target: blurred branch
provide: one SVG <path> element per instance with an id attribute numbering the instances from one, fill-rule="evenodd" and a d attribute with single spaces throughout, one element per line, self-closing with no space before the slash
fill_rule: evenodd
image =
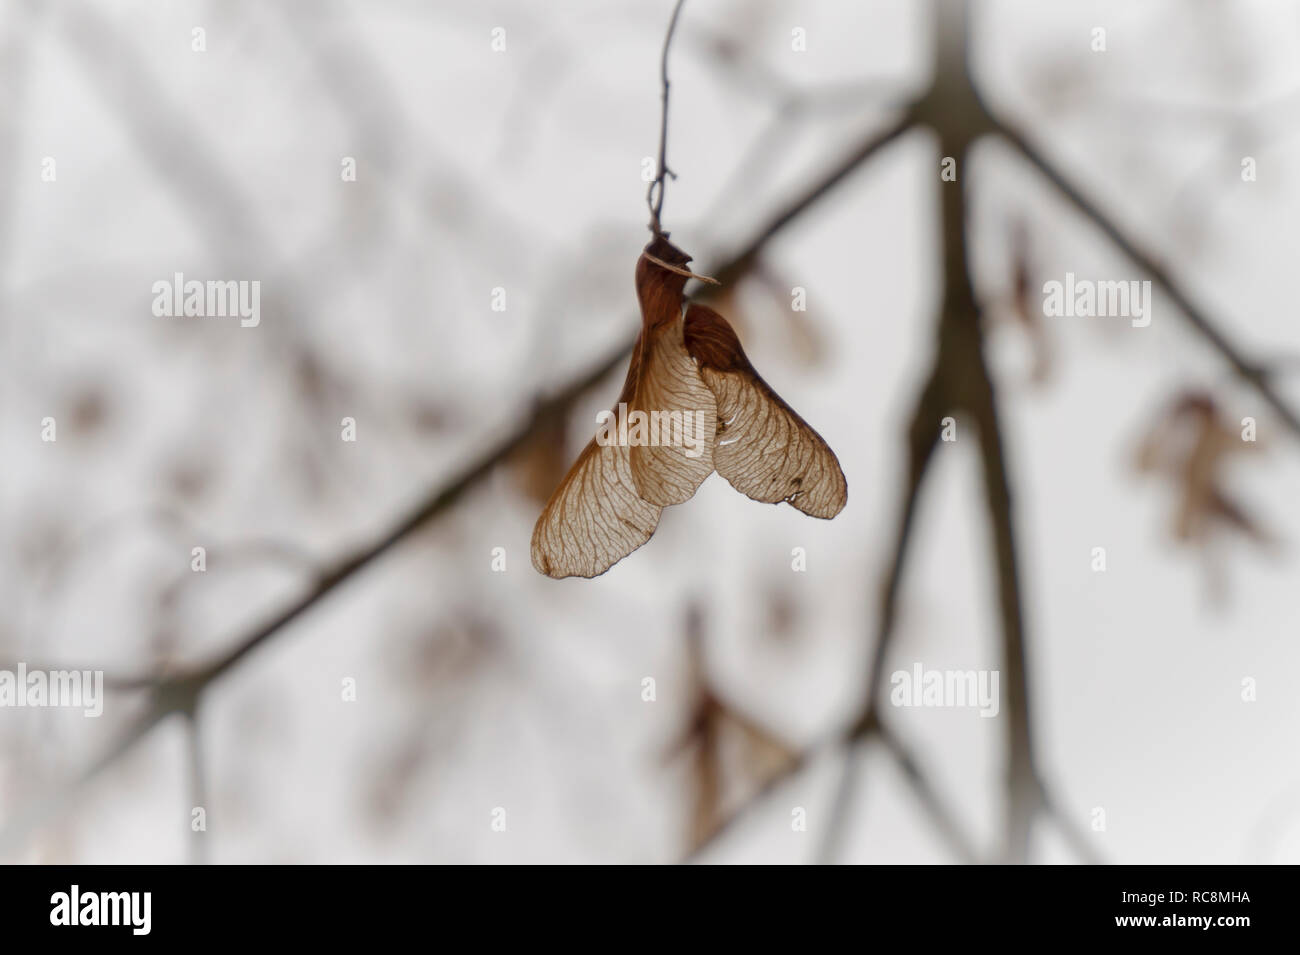
<path id="1" fill-rule="evenodd" d="M 897 760 L 907 782 L 941 837 L 959 860 L 968 864 L 976 864 L 981 860 L 974 844 L 957 823 L 956 812 L 944 804 L 910 750 L 887 725 L 881 724 L 878 728 L 879 735 L 888 750 Z"/>
<path id="2" fill-rule="evenodd" d="M 721 842 L 728 833 L 739 827 L 742 822 L 760 808 L 788 781 L 799 775 L 826 749 L 837 745 L 846 736 L 837 733 L 834 737 L 795 753 L 793 759 L 783 768 L 775 772 L 761 783 L 749 799 L 718 821 L 708 836 L 693 847 L 682 860 L 682 864 L 693 864 L 701 861 L 706 852 Z"/>
<path id="3" fill-rule="evenodd" d="M 971 360 L 977 375 L 971 410 L 978 430 L 985 491 L 993 542 L 1003 634 L 1003 663 L 1008 715 L 1008 784 L 1007 827 L 1003 861 L 1021 864 L 1029 862 L 1029 845 L 1032 822 L 1044 803 L 1035 765 L 1029 705 L 1023 610 L 1010 483 L 993 382 L 981 351 Z"/>
<path id="4" fill-rule="evenodd" d="M 91 87 L 111 105 L 144 160 L 152 164 L 161 181 L 172 189 L 179 201 L 190 206 L 217 255 L 227 256 L 232 248 L 251 261 L 271 250 L 269 233 L 260 225 L 252 204 L 235 179 L 220 166 L 214 151 L 205 147 L 201 124 L 192 123 L 183 110 L 164 97 L 169 84 L 157 81 L 143 66 L 147 59 L 134 47 L 132 35 L 118 28 L 114 18 L 91 5 L 63 4 L 56 19 L 76 63 L 84 69 Z"/>
<path id="5" fill-rule="evenodd" d="M 834 840 L 842 835 L 847 816 L 855 801 L 855 783 L 862 744 L 877 734 L 898 761 L 906 779 L 956 856 L 966 862 L 978 859 L 969 839 L 963 836 L 954 812 L 945 807 L 915 758 L 894 732 L 879 719 L 879 691 L 885 683 L 884 663 L 895 629 L 898 597 L 922 487 L 938 438 L 938 423 L 943 413 L 945 388 L 941 365 L 936 364 L 923 386 L 908 431 L 909 464 L 898 525 L 884 579 L 870 664 L 866 679 L 867 695 L 857 720 L 845 730 L 807 751 L 796 755 L 785 769 L 768 780 L 749 802 L 732 812 L 715 830 L 709 840 L 695 849 L 685 861 L 692 863 L 756 808 L 786 780 L 802 771 L 822 750 L 848 747 L 836 794 L 824 826 L 816 857 L 820 861 L 833 861 L 836 847 Z"/>
<path id="6" fill-rule="evenodd" d="M 238 560 L 247 561 L 260 560 L 273 561 L 310 572 L 317 568 L 313 556 L 293 542 L 257 537 L 220 542 L 217 534 L 195 522 L 179 507 L 161 504 L 123 510 L 83 528 L 68 540 L 57 542 L 48 556 L 34 568 L 33 575 L 36 579 L 34 606 L 61 605 L 59 587 L 77 560 L 94 546 L 100 559 L 122 530 L 136 531 L 143 524 L 169 529 L 174 541 L 184 541 L 185 550 L 201 541 L 212 559 L 227 567 Z M 14 614 L 28 645 L 42 647 L 47 655 L 52 641 L 49 634 L 51 616 L 47 610 L 43 618 L 44 629 L 32 619 L 34 613 L 18 612 Z M 178 572 L 162 591 L 159 603 L 164 605 L 178 594 L 184 585 L 195 578 L 195 574 L 188 569 Z M 133 679 L 105 673 L 105 686 L 111 689 L 135 689 L 139 683 Z M 33 669 L 103 670 L 103 666 L 71 666 L 65 663 L 38 666 L 28 659 L 26 664 Z M 17 660 L 0 662 L 0 669 L 13 667 Z"/>
<path id="7" fill-rule="evenodd" d="M 1300 89 L 1292 89 L 1286 93 L 1268 100 L 1238 115 L 1229 115 L 1226 130 L 1221 132 L 1208 157 L 1191 171 L 1175 192 L 1172 205 L 1179 206 L 1192 202 L 1195 191 L 1213 187 L 1221 170 L 1220 163 L 1228 163 L 1235 167 L 1243 155 L 1258 155 L 1280 141 L 1298 133 L 1296 122 L 1289 123 L 1280 115 L 1300 105 Z"/>
<path id="8" fill-rule="evenodd" d="M 849 750 L 845 757 L 839 782 L 816 858 L 822 862 L 834 862 L 837 847 L 833 840 L 841 834 L 848 815 L 856 799 L 856 782 L 860 773 L 860 741 L 872 731 L 880 730 L 885 736 L 879 710 L 879 697 L 885 683 L 885 663 L 895 630 L 898 599 L 921 491 L 938 438 L 939 423 L 946 405 L 943 369 L 937 362 L 922 389 L 908 427 L 908 472 L 901 503 L 898 522 L 882 588 L 869 668 L 864 681 L 867 691 L 859 716 L 849 736 Z M 915 767 L 915 761 L 900 758 L 900 764 Z M 898 746 L 897 739 L 889 734 L 894 743 L 893 750 Z"/>
<path id="9" fill-rule="evenodd" d="M 528 224 L 499 202 L 492 189 L 478 189 L 472 177 L 457 167 L 455 160 L 434 143 L 401 107 L 401 91 L 389 81 L 355 18 L 355 11 L 335 0 L 272 4 L 270 8 L 284 20 L 284 36 L 297 43 L 309 61 L 330 105 L 337 107 L 342 118 L 351 124 L 356 143 L 366 143 L 365 158 L 389 183 L 419 177 L 408 185 L 416 208 L 426 215 L 437 207 L 439 214 L 428 219 L 432 225 L 447 229 L 454 239 L 449 249 L 460 254 L 481 246 L 491 250 L 494 264 L 506 257 L 520 260 L 530 267 L 529 252 L 544 245 L 543 239 Z M 401 165 L 407 155 L 419 155 L 419 166 L 414 172 Z M 446 207 L 445 197 L 455 197 L 454 216 Z M 404 206 L 410 201 L 404 196 L 398 199 Z M 467 241 L 471 235 L 480 241 Z"/>
<path id="10" fill-rule="evenodd" d="M 742 48 L 742 43 L 720 32 L 703 26 L 693 30 L 689 39 L 710 66 L 716 66 L 724 80 L 739 93 L 774 103 L 782 112 L 827 111 L 860 108 L 866 103 L 889 108 L 901 108 L 917 94 L 918 90 L 895 77 L 886 75 L 861 79 L 801 84 L 791 81 Z"/>
<path id="11" fill-rule="evenodd" d="M 898 762 L 905 779 L 938 832 L 959 860 L 970 863 L 980 861 L 972 842 L 963 832 L 957 821 L 957 813 L 944 803 L 910 748 L 889 728 L 880 722 L 868 721 L 838 732 L 806 749 L 795 753 L 789 763 L 765 780 L 749 799 L 718 822 L 707 837 L 692 849 L 683 860 L 683 864 L 697 863 L 749 817 L 755 814 L 787 782 L 795 778 L 827 752 L 848 747 L 860 747 L 874 737 L 879 738 L 887 750 Z M 823 827 L 824 839 L 830 839 L 844 820 L 832 811 Z"/>
<path id="12" fill-rule="evenodd" d="M 9 814 L 4 829 L 0 831 L 0 858 L 18 848 L 27 834 L 60 814 L 70 806 L 76 796 L 92 781 L 134 747 L 135 743 L 147 735 L 168 714 L 152 704 L 132 721 L 126 730 L 75 777 L 50 788 Z"/>
<path id="13" fill-rule="evenodd" d="M 526 441 L 536 423 L 551 414 L 560 413 L 624 362 L 633 342 L 629 339 L 535 406 L 526 421 L 480 455 L 475 462 L 447 483 L 436 486 L 409 512 L 374 541 L 341 558 L 309 590 L 232 644 L 229 650 L 197 669 L 169 676 L 147 675 L 122 680 L 122 685 L 151 691 L 146 711 L 124 731 L 110 747 L 71 782 L 52 794 L 42 794 L 20 810 L 0 833 L 0 854 L 10 849 L 39 824 L 62 810 L 75 794 L 173 712 L 191 712 L 204 689 L 382 555 L 445 512 Z M 908 126 L 900 121 L 882 133 L 874 133 L 785 206 L 715 273 L 726 283 L 737 281 L 771 238 L 814 205 Z"/>
<path id="14" fill-rule="evenodd" d="M 1039 815 L 1045 815 L 1056 823 L 1072 849 L 1088 864 L 1100 864 L 1101 858 L 1063 814 L 1048 793 L 1037 766 L 1030 717 L 1028 671 L 1025 655 L 1025 623 L 1013 513 L 1013 497 L 993 382 L 980 352 L 977 364 L 982 374 L 974 390 L 972 414 L 978 426 L 985 488 L 998 574 L 998 589 L 1003 627 L 1003 661 L 1008 700 L 1009 738 L 1007 828 L 1003 862 L 1022 864 L 1028 862 L 1032 824 Z"/>
<path id="15" fill-rule="evenodd" d="M 1295 435 L 1300 436 L 1300 416 L 1276 393 L 1264 364 L 1250 360 L 1165 269 L 1067 179 L 1011 125 L 990 115 L 971 82 L 966 57 L 965 4 L 960 0 L 936 3 L 936 79 L 923 101 L 869 134 L 804 190 L 787 202 L 715 273 L 726 287 L 747 274 L 770 239 L 823 198 L 888 144 L 918 124 L 938 133 L 943 156 L 960 156 L 961 182 L 940 184 L 943 200 L 944 285 L 933 367 L 919 391 L 907 434 L 908 466 L 896 531 L 884 576 L 860 712 L 850 725 L 800 753 L 761 783 L 755 795 L 717 824 L 687 860 L 696 859 L 826 750 L 847 750 L 818 855 L 831 859 L 857 799 L 855 789 L 863 741 L 876 736 L 896 760 L 917 799 L 954 855 L 968 862 L 978 859 L 975 848 L 909 748 L 881 718 L 881 692 L 897 627 L 897 606 L 922 488 L 936 449 L 941 417 L 964 411 L 977 428 L 988 520 L 995 563 L 1008 699 L 1007 808 L 1002 859 L 1027 862 L 1034 819 L 1044 815 L 1061 829 L 1074 852 L 1089 862 L 1099 857 L 1047 791 L 1036 762 L 1030 705 L 1024 605 L 1014 514 L 1013 483 L 992 374 L 984 356 L 985 332 L 970 273 L 965 196 L 969 148 L 975 139 L 992 132 L 1003 136 L 1117 247 L 1159 284 L 1192 326 L 1262 396 Z M 542 422 L 561 415 L 623 362 L 632 344 L 628 340 L 536 403 L 528 417 L 446 482 L 440 482 L 374 539 L 337 558 L 306 590 L 204 664 L 172 674 L 161 670 L 116 683 L 146 692 L 143 708 L 117 739 L 69 783 L 23 806 L 0 833 L 0 854 L 14 847 L 32 830 L 68 806 L 76 793 L 173 713 L 187 719 L 191 792 L 197 806 L 207 797 L 195 713 L 206 689 L 359 573 L 452 508 L 520 447 Z M 259 230 L 237 185 L 194 144 L 181 113 L 158 100 L 157 85 L 122 54 L 115 72 L 102 61 L 103 48 L 121 49 L 122 40 L 103 19 L 63 18 L 74 47 L 124 117 L 138 144 L 169 143 L 170 150 L 144 152 L 223 240 L 236 237 L 243 254 L 264 254 L 266 235 Z M 661 66 L 663 97 L 658 173 L 647 194 L 652 230 L 658 233 L 666 179 L 673 175 L 667 164 L 668 51 L 684 0 L 677 0 L 664 44 Z M 804 101 L 786 92 L 785 106 Z M 319 66 L 334 62 L 320 50 Z"/>
<path id="16" fill-rule="evenodd" d="M 1040 780 L 1038 784 L 1040 789 L 1039 796 L 1042 802 L 1044 814 L 1056 827 L 1072 851 L 1089 865 L 1103 865 L 1105 861 L 1095 848 L 1087 839 L 1082 828 L 1072 823 L 1049 789 Z"/>
<path id="17" fill-rule="evenodd" d="M 1262 364 L 1246 357 L 1241 350 L 1155 257 L 1148 254 L 1106 214 L 1055 168 L 1051 162 L 1014 128 L 1002 120 L 993 119 L 997 131 L 1040 171 L 1074 207 L 1097 226 L 1117 248 L 1161 286 L 1195 331 L 1219 353 L 1242 379 L 1253 387 L 1296 437 L 1300 439 L 1300 415 L 1285 402 L 1274 388 Z"/>
<path id="18" fill-rule="evenodd" d="M 856 801 L 857 743 L 872 733 L 884 733 L 877 696 L 895 626 L 897 600 L 921 488 L 937 442 L 941 419 L 949 410 L 969 413 L 978 429 L 998 583 L 1003 635 L 1003 664 L 1009 676 L 1007 804 L 1004 860 L 1028 862 L 1029 838 L 1035 816 L 1051 805 L 1037 771 L 1031 731 L 1023 616 L 1009 474 L 997 412 L 994 384 L 983 353 L 985 330 L 971 272 L 967 216 L 968 160 L 972 142 L 991 131 L 992 123 L 970 77 L 966 5 L 958 0 L 946 0 L 936 6 L 935 82 L 908 117 L 932 128 L 940 139 L 940 156 L 957 157 L 958 181 L 941 183 L 944 282 L 934 366 L 920 391 L 909 428 L 909 469 L 897 530 L 881 598 L 866 695 L 859 718 L 846 735 L 850 747 L 819 848 L 818 859 L 831 861 Z M 975 860 L 975 851 L 925 780 L 916 762 L 891 733 L 891 748 L 940 832 L 961 858 Z M 790 772 L 808 763 L 806 757 L 793 760 Z M 745 805 L 733 815 L 733 822 L 750 809 Z M 1093 860 L 1083 843 L 1082 857 Z"/>
<path id="19" fill-rule="evenodd" d="M 725 263 L 710 273 L 725 287 L 735 282 L 749 270 L 770 239 L 835 188 L 881 150 L 911 128 L 916 120 L 910 107 L 881 128 L 871 132 L 816 180 L 810 188 L 804 190 L 782 207 L 754 237 Z"/>
<path id="20" fill-rule="evenodd" d="M 188 713 L 185 724 L 187 754 L 189 765 L 190 814 L 189 819 L 190 863 L 197 865 L 205 864 L 209 861 L 207 826 L 210 809 L 201 735 L 201 727 L 196 713 Z M 203 812 L 203 828 L 198 830 L 193 829 L 193 812 L 196 808 Z"/>

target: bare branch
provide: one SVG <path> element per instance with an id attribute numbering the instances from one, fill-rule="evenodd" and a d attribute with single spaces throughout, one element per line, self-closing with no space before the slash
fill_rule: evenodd
<path id="1" fill-rule="evenodd" d="M 186 743 L 189 774 L 188 778 L 191 808 L 191 814 L 196 808 L 204 813 L 204 829 L 193 830 L 193 820 L 191 816 L 190 849 L 190 862 L 197 865 L 206 864 L 209 860 L 206 825 L 206 818 L 210 808 L 200 725 L 196 711 L 186 715 Z"/>
<path id="2" fill-rule="evenodd" d="M 1024 625 L 1010 484 L 992 383 L 981 355 L 972 362 L 983 374 L 971 410 L 978 428 L 989 520 L 991 525 L 1003 635 L 1003 665 L 1007 695 L 1008 743 L 1008 785 L 1007 828 L 1004 862 L 1027 863 L 1032 819 L 1042 807 L 1041 788 L 1038 784 L 1033 756 L 1024 637 Z"/>
<path id="3" fill-rule="evenodd" d="M 625 361 L 633 342 L 629 339 L 538 405 L 525 423 L 480 455 L 476 461 L 449 482 L 434 489 L 404 517 L 373 542 L 340 559 L 308 591 L 233 644 L 229 650 L 194 671 L 176 675 L 145 674 L 116 681 L 122 688 L 144 688 L 153 691 L 147 712 L 132 724 L 104 754 L 54 796 L 45 793 L 14 815 L 0 834 L 0 855 L 20 842 L 24 835 L 68 805 L 73 794 L 131 748 L 169 713 L 189 710 L 205 688 L 286 627 L 331 594 L 336 588 L 415 532 L 433 521 L 489 474 L 527 439 L 538 421 L 563 410 Z M 773 237 L 906 129 L 907 124 L 900 122 L 884 132 L 873 134 L 785 206 L 742 247 L 742 251 L 714 271 L 724 285 L 736 281 Z"/>
<path id="4" fill-rule="evenodd" d="M 910 750 L 888 726 L 881 724 L 878 729 L 881 740 L 898 762 L 906 780 L 933 824 L 944 840 L 960 861 L 969 864 L 976 864 L 981 860 L 974 844 L 961 828 L 953 811 L 945 805 L 924 773 Z"/>
<path id="5" fill-rule="evenodd" d="M 944 388 L 941 366 L 935 365 L 922 390 L 908 428 L 908 468 L 896 531 L 882 587 L 869 668 L 865 677 L 866 695 L 857 722 L 848 735 L 850 750 L 845 756 L 837 789 L 816 858 L 823 863 L 835 862 L 837 846 L 834 841 L 841 833 L 857 797 L 856 784 L 860 769 L 860 741 L 880 726 L 878 703 L 880 690 L 884 681 L 884 666 L 894 633 L 898 599 L 921 490 L 938 437 L 938 424 L 943 412 Z"/>
<path id="6" fill-rule="evenodd" d="M 1202 309 L 1171 274 L 1155 259 L 1146 253 L 1107 215 L 1056 169 L 1047 158 L 1032 145 L 1015 129 L 1004 121 L 994 118 L 998 131 L 1044 175 L 1083 215 L 1089 219 L 1127 256 L 1161 286 L 1190 324 L 1231 366 L 1244 381 L 1250 384 L 1277 414 L 1296 437 L 1300 438 L 1300 415 L 1278 394 L 1261 364 L 1248 358 L 1229 338 L 1217 322 Z"/>
<path id="7" fill-rule="evenodd" d="M 661 216 L 667 177 L 675 177 L 666 162 L 669 96 L 670 84 L 668 73 L 668 54 L 682 8 L 686 0 L 677 0 L 672 13 L 662 50 L 661 67 L 662 103 L 660 138 L 656 178 L 650 184 L 647 191 L 647 201 L 651 215 L 649 227 L 656 237 L 664 234 L 661 225 Z"/>

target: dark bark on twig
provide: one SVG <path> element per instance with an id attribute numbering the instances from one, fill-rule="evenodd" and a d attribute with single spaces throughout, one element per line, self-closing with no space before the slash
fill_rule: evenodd
<path id="1" fill-rule="evenodd" d="M 651 215 L 649 227 L 656 238 L 664 234 L 661 224 L 661 217 L 667 178 L 676 176 L 667 165 L 667 138 L 670 82 L 668 72 L 668 55 L 681 11 L 685 0 L 677 0 L 672 13 L 661 54 L 661 123 L 656 177 L 647 189 L 647 202 Z"/>

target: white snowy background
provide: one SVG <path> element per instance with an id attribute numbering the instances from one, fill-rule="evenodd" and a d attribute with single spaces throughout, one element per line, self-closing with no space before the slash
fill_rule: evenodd
<path id="1" fill-rule="evenodd" d="M 633 265 L 646 237 L 642 160 L 657 149 L 660 54 L 669 0 L 261 2 L 2 2 L 0 29 L 0 660 L 129 674 L 209 659 L 311 585 L 311 573 L 391 526 L 410 505 L 516 426 L 535 401 L 636 331 Z M 9 862 L 671 862 L 686 855 L 690 761 L 665 759 L 692 706 L 683 622 L 699 606 L 709 679 L 721 695 L 796 746 L 815 745 L 856 712 L 902 472 L 903 418 L 930 358 L 940 278 L 936 140 L 911 132 L 780 232 L 763 259 L 782 284 L 807 288 L 806 316 L 749 282 L 732 312 L 754 366 L 835 448 L 849 481 L 849 506 L 831 523 L 743 499 L 715 474 L 687 504 L 667 510 L 653 540 L 598 580 L 553 582 L 530 568 L 527 545 L 540 506 L 503 467 L 437 522 L 370 566 L 239 664 L 204 696 L 197 724 L 208 831 L 194 834 L 186 724 L 173 716 L 9 848 Z M 1066 813 L 1108 862 L 1300 862 L 1300 605 L 1296 601 L 1300 445 L 1156 293 L 1151 327 L 1090 318 L 1044 320 L 1055 365 L 1044 386 L 1029 384 L 1026 335 L 1010 321 L 992 335 L 1021 541 L 1037 756 Z M 1294 268 L 1300 256 L 1300 7 L 1286 0 L 988 1 L 974 5 L 978 79 L 987 96 L 1184 282 L 1252 355 L 1300 355 Z M 930 8 L 913 0 L 688 0 L 674 50 L 666 226 L 706 273 L 929 76 Z M 939 449 L 912 550 L 890 668 L 999 669 L 999 627 L 976 447 L 966 431 Z M 1211 598 L 1204 553 L 1172 541 L 1175 489 L 1132 470 L 1135 448 L 1172 396 L 1188 385 L 1212 389 L 1229 419 L 1258 418 L 1260 453 L 1235 458 L 1229 487 L 1282 543 L 1274 555 L 1230 534 L 1216 545 L 1222 599 Z M 1026 220 L 1040 277 L 1145 278 L 1004 147 L 989 145 L 977 156 L 974 246 L 983 297 L 996 300 L 1009 285 L 1008 226 Z M 142 698 L 114 692 L 98 721 L 65 711 L 0 710 L 0 833 L 61 792 L 126 726 Z M 968 709 L 891 709 L 887 714 L 985 851 L 999 840 L 1004 723 Z M 842 751 L 825 751 L 703 856 L 708 861 L 807 862 L 823 834 Z M 871 750 L 840 850 L 847 861 L 951 862 L 887 753 Z M 262 324 L 153 316 L 151 284 L 173 276 L 262 281 Z M 565 458 L 577 452 L 621 384 L 621 370 L 574 406 Z M 745 161 L 787 87 L 821 103 L 774 135 L 757 168 Z M 1057 863 L 1073 856 L 1043 827 L 1034 858 Z M 192 547 L 208 548 L 208 572 L 190 573 Z M 1257 158 L 1258 182 L 1241 182 L 1240 158 Z M 43 417 L 58 419 L 58 442 L 41 441 Z M 357 442 L 339 440 L 344 416 L 357 419 Z M 1107 29 L 1107 52 L 1090 51 L 1093 27 Z M 792 808 L 807 810 L 808 832 L 791 831 Z M 794 547 L 807 549 L 807 572 L 791 571 Z M 1257 702 L 1240 699 L 1245 677 L 1258 681 Z M 1300 372 L 1279 387 L 1300 402 Z"/>

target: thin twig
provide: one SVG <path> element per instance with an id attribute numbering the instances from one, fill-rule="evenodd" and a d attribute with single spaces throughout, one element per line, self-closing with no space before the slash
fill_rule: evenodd
<path id="1" fill-rule="evenodd" d="M 649 227 L 656 237 L 664 234 L 661 225 L 661 214 L 664 200 L 665 186 L 667 177 L 677 178 L 668 167 L 666 162 L 669 97 L 670 83 L 668 73 L 668 55 L 679 17 L 685 0 L 678 0 L 675 4 L 663 45 L 661 59 L 661 71 L 662 101 L 660 139 L 656 177 L 650 184 L 647 191 L 647 201 L 651 216 Z"/>

